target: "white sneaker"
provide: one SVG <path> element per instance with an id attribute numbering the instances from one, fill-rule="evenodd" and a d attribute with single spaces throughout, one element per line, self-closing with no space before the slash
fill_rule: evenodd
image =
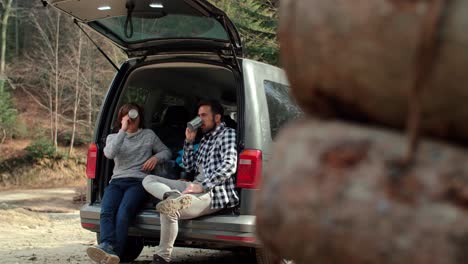
<path id="1" fill-rule="evenodd" d="M 169 215 L 174 215 L 180 210 L 185 209 L 190 207 L 192 203 L 192 196 L 190 195 L 185 195 L 174 192 L 173 191 L 166 199 L 162 201 L 157 204 L 156 209 L 158 211 L 162 214 Z"/>
<path id="2" fill-rule="evenodd" d="M 97 263 L 106 264 L 117 264 L 120 262 L 120 258 L 112 251 L 112 249 L 106 247 L 106 245 L 94 245 L 96 246 L 91 246 L 87 248 L 87 253 L 90 258 L 91 259 Z"/>

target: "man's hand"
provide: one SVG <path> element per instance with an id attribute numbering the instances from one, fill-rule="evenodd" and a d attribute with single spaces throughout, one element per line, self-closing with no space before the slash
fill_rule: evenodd
<path id="1" fill-rule="evenodd" d="M 158 162 L 158 159 L 154 156 L 153 156 L 150 158 L 143 164 L 142 169 L 144 171 L 152 171 L 155 167 Z"/>
<path id="2" fill-rule="evenodd" d="M 199 184 L 189 183 L 187 187 L 182 193 L 185 194 L 196 194 L 203 193 L 203 189 L 202 185 Z"/>
<path id="3" fill-rule="evenodd" d="M 126 116 L 122 117 L 121 124 L 121 128 L 123 131 L 127 131 L 128 127 L 129 119 L 128 115 L 124 115 Z"/>
<path id="4" fill-rule="evenodd" d="M 198 131 L 192 131 L 188 128 L 186 128 L 186 133 L 185 131 L 186 136 L 186 140 L 189 142 L 193 142 L 195 139 L 197 132 Z"/>

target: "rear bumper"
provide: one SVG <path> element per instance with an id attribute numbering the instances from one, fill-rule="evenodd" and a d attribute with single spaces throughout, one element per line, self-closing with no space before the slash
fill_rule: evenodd
<path id="1" fill-rule="evenodd" d="M 215 243 L 221 246 L 229 246 L 258 247 L 259 245 L 255 235 L 255 216 L 251 215 L 210 215 L 191 220 L 183 220 L 179 221 L 179 229 L 178 240 L 185 240 L 197 242 Z M 134 236 L 139 236 L 151 241 L 159 240 L 160 230 L 160 221 L 159 214 L 153 210 L 143 210 L 138 215 L 135 222 L 129 229 L 129 235 Z M 82 227 L 93 232 L 99 232 L 100 206 L 87 204 L 81 208 L 80 215 Z"/>

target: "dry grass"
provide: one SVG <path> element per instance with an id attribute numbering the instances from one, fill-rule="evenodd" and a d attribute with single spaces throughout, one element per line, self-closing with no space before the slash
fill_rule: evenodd
<path id="1" fill-rule="evenodd" d="M 0 189 L 25 188 L 73 187 L 80 187 L 86 184 L 85 168 L 86 164 L 86 147 L 75 148 L 73 157 L 66 159 L 43 159 L 38 161 L 34 161 L 27 157 L 25 149 L 28 146 L 36 139 L 49 134 L 49 120 L 48 113 L 35 103 L 30 97 L 19 90 L 15 90 L 13 94 L 14 103 L 19 113 L 18 122 L 26 126 L 26 134 L 20 139 L 7 139 L 0 147 Z M 59 147 L 59 152 L 64 153 L 68 153 L 68 148 L 64 147 Z M 67 130 L 66 126 L 63 124 L 61 129 Z"/>
<path id="2" fill-rule="evenodd" d="M 23 188 L 40 188 L 63 187 L 77 187 L 86 185 L 85 169 L 85 165 L 82 161 L 75 159 L 67 159 L 59 160 L 43 159 L 28 165 L 29 160 L 24 160 L 18 163 L 19 165 L 10 170 L 0 173 L 0 189 Z"/>
<path id="3" fill-rule="evenodd" d="M 31 139 L 19 139 L 17 140 L 7 140 L 1 145 L 0 146 L 0 162 L 10 159 L 14 158 L 18 158 L 24 156 L 26 153 L 24 149 L 31 143 Z"/>

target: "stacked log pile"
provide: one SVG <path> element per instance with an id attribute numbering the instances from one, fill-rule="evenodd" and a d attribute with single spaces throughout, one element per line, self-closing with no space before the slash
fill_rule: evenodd
<path id="1" fill-rule="evenodd" d="M 257 227 L 259 235 L 268 249 L 286 258 L 294 260 L 298 263 L 448 263 L 465 263 L 468 259 L 468 153 L 464 149 L 437 142 L 427 142 L 422 143 L 412 166 L 404 168 L 397 161 L 406 148 L 406 142 L 400 133 L 357 126 L 341 122 L 303 120 L 292 125 L 282 133 L 274 150 L 275 154 L 265 175 L 257 208 Z"/>
<path id="2" fill-rule="evenodd" d="M 462 263 L 468 262 L 468 153 L 464 145 L 468 140 L 468 87 L 468 66 L 468 0 L 282 0 L 281 5 L 280 38 L 284 65 L 291 83 L 292 92 L 308 116 L 284 129 L 278 138 L 273 157 L 265 173 L 257 203 L 257 232 L 266 248 L 280 256 L 301 263 Z M 437 140 L 429 140 L 424 136 L 438 136 Z M 385 124 L 386 129 L 374 127 Z M 310 116 L 323 118 L 318 120 Z"/>
<path id="3" fill-rule="evenodd" d="M 468 96 L 468 35 L 465 30 L 468 26 L 468 2 L 463 0 L 331 0 L 327 1 L 315 0 L 283 0 L 280 7 L 280 34 L 282 60 L 292 86 L 292 91 L 299 103 L 307 112 L 329 117 L 336 117 L 402 128 L 406 126 L 406 117 L 408 113 L 408 104 L 412 99 L 412 89 L 419 84 L 423 84 L 421 95 L 422 127 L 426 134 L 467 141 L 468 137 L 468 107 L 465 107 Z"/>

